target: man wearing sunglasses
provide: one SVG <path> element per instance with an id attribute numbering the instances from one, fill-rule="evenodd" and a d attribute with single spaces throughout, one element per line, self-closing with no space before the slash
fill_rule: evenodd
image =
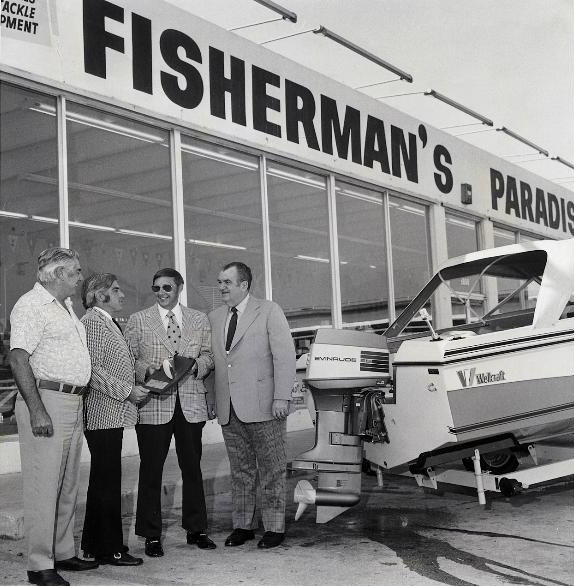
<path id="1" fill-rule="evenodd" d="M 187 542 L 203 549 L 214 549 L 217 545 L 206 535 L 207 519 L 200 461 L 202 452 L 202 431 L 206 420 L 213 416 L 214 398 L 206 392 L 203 380 L 213 367 L 210 324 L 205 314 L 179 304 L 179 298 L 184 282 L 180 273 L 173 268 L 163 268 L 154 275 L 151 287 L 158 303 L 131 316 L 124 333 L 135 358 L 136 382 L 143 383 L 162 366 L 163 360 L 172 358 L 176 352 L 181 356 L 195 359 L 196 363 L 191 374 L 170 391 L 164 394 L 149 393 L 148 398 L 138 406 L 139 415 L 136 427 L 140 457 L 140 468 L 135 533 L 145 538 L 145 554 L 151 557 L 164 556 L 161 540 L 162 523 L 161 508 L 161 492 L 163 467 L 173 435 L 182 478 L 182 526 L 187 532 Z"/>

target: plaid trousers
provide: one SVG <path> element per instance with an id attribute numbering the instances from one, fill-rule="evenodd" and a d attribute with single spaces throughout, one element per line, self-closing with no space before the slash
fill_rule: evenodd
<path id="1" fill-rule="evenodd" d="M 232 498 L 233 510 L 232 514 L 233 528 L 252 529 L 257 528 L 257 485 L 259 484 L 261 503 L 261 515 L 265 531 L 270 531 L 283 533 L 285 529 L 286 487 L 286 420 L 274 420 L 259 422 L 245 423 L 238 419 L 232 406 L 228 424 L 221 426 L 230 464 L 232 485 Z"/>

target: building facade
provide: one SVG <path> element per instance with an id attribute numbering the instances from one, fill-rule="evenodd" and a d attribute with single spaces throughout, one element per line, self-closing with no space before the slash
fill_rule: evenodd
<path id="1" fill-rule="evenodd" d="M 126 295 L 124 318 L 155 301 L 150 289 L 152 274 L 161 267 L 174 266 L 185 276 L 184 303 L 207 312 L 221 303 L 215 280 L 221 265 L 237 259 L 254 270 L 253 294 L 278 301 L 289 319 L 298 356 L 306 352 L 318 327 L 385 330 L 444 259 L 480 249 L 531 239 L 574 236 L 574 193 L 244 39 L 159 0 L 70 0 L 3 3 L 0 66 L 0 375 L 0 460 L 9 443 L 17 444 L 17 431 L 10 412 L 15 390 L 8 363 L 11 309 L 18 298 L 34 284 L 37 254 L 49 246 L 60 245 L 78 249 L 85 275 L 98 271 L 115 272 Z M 432 317 L 439 325 L 450 319 L 451 299 L 436 299 Z M 487 305 L 497 291 L 476 291 Z M 9 5 L 27 8 L 11 14 Z"/>

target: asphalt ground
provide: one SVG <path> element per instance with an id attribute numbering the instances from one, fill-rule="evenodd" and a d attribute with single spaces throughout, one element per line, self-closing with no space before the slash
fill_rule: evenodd
<path id="1" fill-rule="evenodd" d="M 231 530 L 231 502 L 224 446 L 217 444 L 205 451 L 206 485 L 210 535 L 219 546 L 215 551 L 203 551 L 185 543 L 185 533 L 180 526 L 180 499 L 176 459 L 170 453 L 164 477 L 164 547 L 167 554 L 162 558 L 147 558 L 143 553 L 143 541 L 133 534 L 133 492 L 125 491 L 124 523 L 131 554 L 144 556 L 144 565 L 134 568 L 119 568 L 104 566 L 92 571 L 79 573 L 62 573 L 71 583 L 84 586 L 117 585 L 137 586 L 190 585 L 316 586 L 411 585 L 487 586 L 514 585 L 574 586 L 574 482 L 568 481 L 529 490 L 509 498 L 489 492 L 486 506 L 479 506 L 474 490 L 445 485 L 437 492 L 419 488 L 411 478 L 385 474 L 383 488 L 379 488 L 374 477 L 363 475 L 363 497 L 358 505 L 323 526 L 315 524 L 313 506 L 309 507 L 300 520 L 294 521 L 296 505 L 289 501 L 287 513 L 287 538 L 282 546 L 269 551 L 258 550 L 255 540 L 236 548 L 223 547 L 224 540 Z M 26 584 L 25 541 L 21 539 L 0 539 L 0 584 Z M 291 457 L 312 445 L 312 430 L 289 433 L 289 453 Z M 288 500 L 292 501 L 293 488 L 298 480 L 313 476 L 295 473 L 289 480 Z M 76 534 L 79 542 L 84 507 L 81 501 L 76 522 Z M 0 498 L 4 501 L 6 484 L 0 478 Z M 125 463 L 125 476 L 133 475 L 132 463 Z"/>

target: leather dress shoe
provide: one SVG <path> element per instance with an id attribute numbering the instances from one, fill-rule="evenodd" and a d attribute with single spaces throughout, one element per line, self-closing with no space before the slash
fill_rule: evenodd
<path id="1" fill-rule="evenodd" d="M 285 534 L 276 532 L 266 531 L 261 539 L 258 543 L 258 548 L 267 549 L 273 548 L 281 544 L 284 540 Z"/>
<path id="2" fill-rule="evenodd" d="M 100 564 L 104 565 L 123 566 L 137 566 L 143 564 L 143 559 L 141 558 L 135 557 L 126 552 L 119 552 L 109 555 L 96 557 L 96 561 Z"/>
<path id="3" fill-rule="evenodd" d="M 150 557 L 162 557 L 164 554 L 164 552 L 160 539 L 156 538 L 146 538 L 145 543 L 145 554 Z"/>
<path id="4" fill-rule="evenodd" d="M 70 583 L 61 576 L 53 569 L 45 569 L 47 570 L 31 571 L 27 571 L 28 581 L 31 583 L 41 586 L 70 586 Z"/>
<path id="5" fill-rule="evenodd" d="M 235 528 L 225 541 L 225 546 L 238 546 L 243 545 L 246 541 L 254 539 L 254 534 L 253 530 L 248 530 L 239 528 Z"/>
<path id="6" fill-rule="evenodd" d="M 59 570 L 72 571 L 83 571 L 90 570 L 98 568 L 98 562 L 94 561 L 81 559 L 76 556 L 63 560 L 57 560 L 55 563 L 55 569 Z"/>
<path id="7" fill-rule="evenodd" d="M 205 533 L 197 532 L 187 532 L 187 543 L 192 545 L 193 544 L 197 545 L 198 548 L 203 549 L 215 549 L 216 545 Z"/>

